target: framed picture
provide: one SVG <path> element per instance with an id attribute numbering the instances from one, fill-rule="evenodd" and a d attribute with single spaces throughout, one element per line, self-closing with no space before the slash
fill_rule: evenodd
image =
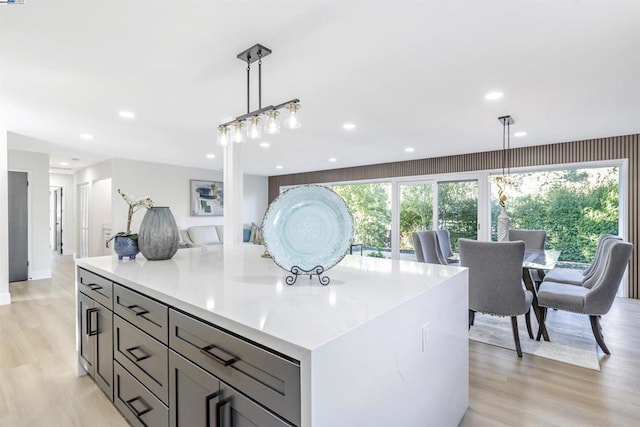
<path id="1" fill-rule="evenodd" d="M 194 180 L 190 180 L 190 207 L 191 216 L 223 216 L 223 183 L 215 181 Z"/>

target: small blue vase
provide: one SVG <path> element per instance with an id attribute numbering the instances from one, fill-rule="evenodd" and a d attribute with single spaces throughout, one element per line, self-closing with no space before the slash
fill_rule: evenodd
<path id="1" fill-rule="evenodd" d="M 126 257 L 132 260 L 135 259 L 136 255 L 140 252 L 139 249 L 137 240 L 126 236 L 116 236 L 114 243 L 114 249 L 117 255 L 119 260 L 121 260 Z"/>

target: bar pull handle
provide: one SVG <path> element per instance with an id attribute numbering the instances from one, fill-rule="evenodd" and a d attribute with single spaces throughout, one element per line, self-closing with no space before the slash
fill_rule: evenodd
<path id="1" fill-rule="evenodd" d="M 224 422 L 227 418 L 229 421 L 229 425 L 232 427 L 231 422 L 231 418 L 227 410 L 223 415 L 223 411 L 230 402 L 230 398 L 222 400 L 216 404 L 216 427 L 224 427 Z"/>
<path id="2" fill-rule="evenodd" d="M 93 317 L 93 313 L 96 313 L 100 310 L 97 308 L 91 308 L 86 310 L 86 325 L 87 335 L 90 336 L 94 336 L 98 334 L 98 329 L 97 324 L 94 331 L 93 327 L 93 323 L 92 321 Z M 97 321 L 97 316 L 96 319 Z"/>
<path id="3" fill-rule="evenodd" d="M 145 351 L 140 348 L 140 346 L 137 346 L 126 349 L 125 350 L 133 359 L 135 362 L 139 362 L 149 358 L 151 357 L 151 355 L 146 353 Z M 137 352 L 138 354 L 135 353 Z"/>
<path id="4" fill-rule="evenodd" d="M 222 364 L 224 366 L 228 366 L 234 363 L 240 359 L 222 350 L 213 344 L 207 346 L 200 349 L 200 352 L 211 358 L 217 362 Z M 210 352 L 215 349 L 221 356 Z"/>
<path id="5" fill-rule="evenodd" d="M 212 418 L 211 409 L 211 400 L 218 397 L 220 393 L 219 391 L 216 391 L 207 396 L 206 397 L 206 427 L 212 427 L 211 422 Z M 217 407 L 217 403 L 216 405 L 216 414 L 215 423 L 214 427 L 219 427 L 218 422 Z"/>
<path id="6" fill-rule="evenodd" d="M 126 405 L 137 418 L 139 418 L 143 415 L 151 411 L 153 408 L 146 403 L 142 397 L 139 396 L 126 401 L 125 402 Z M 138 402 L 144 408 L 139 409 L 134 406 L 134 402 Z"/>
<path id="7" fill-rule="evenodd" d="M 80 283 L 86 286 L 90 289 L 94 291 L 96 291 L 103 288 L 102 287 L 102 286 L 95 283 L 84 283 L 84 279 L 82 276 L 80 279 Z"/>
<path id="8" fill-rule="evenodd" d="M 135 315 L 137 316 L 141 316 L 149 313 L 149 311 L 135 304 L 134 305 L 126 306 L 126 310 L 127 309 Z"/>

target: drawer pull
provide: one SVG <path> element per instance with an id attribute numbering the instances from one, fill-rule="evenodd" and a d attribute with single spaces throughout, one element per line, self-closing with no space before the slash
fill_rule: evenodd
<path id="1" fill-rule="evenodd" d="M 127 306 L 126 305 L 126 309 L 127 309 L 137 316 L 141 316 L 149 313 L 149 311 L 139 306 L 134 304 L 135 305 Z"/>
<path id="2" fill-rule="evenodd" d="M 223 412 L 225 406 L 230 402 L 230 398 L 222 400 L 216 404 L 216 427 L 223 427 L 225 424 L 225 420 L 231 421 L 230 413 L 227 411 Z"/>
<path id="3" fill-rule="evenodd" d="M 97 324 L 95 330 L 93 328 L 93 323 L 92 321 L 93 317 L 93 313 L 96 313 L 100 310 L 97 308 L 91 308 L 86 310 L 86 325 L 87 335 L 89 336 L 93 336 L 98 335 L 98 329 Z M 97 321 L 97 316 L 96 319 Z"/>
<path id="4" fill-rule="evenodd" d="M 131 348 L 125 349 L 126 352 L 133 358 L 135 362 L 139 362 L 149 358 L 152 356 L 143 351 L 140 347 L 141 346 L 136 346 Z M 136 350 L 140 355 L 135 355 Z"/>
<path id="5" fill-rule="evenodd" d="M 142 397 L 139 396 L 126 401 L 125 402 L 126 405 L 136 417 L 139 418 L 143 415 L 151 411 L 153 408 L 146 403 Z M 145 407 L 141 410 L 139 410 L 132 404 L 137 401 L 139 401 L 141 406 Z"/>
<path id="6" fill-rule="evenodd" d="M 238 358 L 227 353 L 215 345 L 212 344 L 207 346 L 200 349 L 200 352 L 206 355 L 214 360 L 219 363 L 223 364 L 224 366 L 228 366 L 238 361 Z M 215 349 L 224 356 L 221 357 L 211 352 L 209 352 L 209 351 Z"/>

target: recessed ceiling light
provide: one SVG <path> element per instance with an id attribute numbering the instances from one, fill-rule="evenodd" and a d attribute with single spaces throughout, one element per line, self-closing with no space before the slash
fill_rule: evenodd
<path id="1" fill-rule="evenodd" d="M 215 158 L 215 155 L 211 153 L 207 153 L 209 154 L 206 154 L 206 158 L 211 159 Z"/>
<path id="2" fill-rule="evenodd" d="M 412 147 L 407 147 L 406 149 L 405 147 L 405 152 L 413 152 L 416 150 Z"/>
<path id="3" fill-rule="evenodd" d="M 282 165 L 278 165 L 277 164 L 276 169 L 283 169 L 283 166 Z"/>
<path id="4" fill-rule="evenodd" d="M 130 111 L 121 111 L 118 113 L 120 117 L 128 119 L 132 119 L 135 118 L 135 113 L 134 113 Z"/>
<path id="5" fill-rule="evenodd" d="M 80 135 L 80 138 L 86 140 L 93 140 L 94 136 L 92 134 L 84 133 Z"/>
<path id="6" fill-rule="evenodd" d="M 329 158 L 329 160 L 328 158 L 329 162 L 335 162 L 338 160 L 335 158 Z"/>
<path id="7" fill-rule="evenodd" d="M 502 98 L 504 94 L 502 92 L 496 91 L 494 92 L 490 92 L 485 95 L 485 99 L 488 100 L 496 100 Z"/>
<path id="8" fill-rule="evenodd" d="M 67 162 L 60 162 L 59 164 L 63 166 L 67 166 L 70 164 Z"/>
<path id="9" fill-rule="evenodd" d="M 346 130 L 351 130 L 355 129 L 356 125 L 353 123 L 350 122 L 343 124 L 343 128 Z"/>
<path id="10" fill-rule="evenodd" d="M 518 131 L 520 132 L 515 132 L 514 135 L 516 137 L 522 137 L 527 135 L 528 134 L 524 131 Z"/>
<path id="11" fill-rule="evenodd" d="M 259 145 L 261 146 L 259 147 L 266 148 L 270 147 L 270 144 L 267 142 L 261 142 Z"/>

